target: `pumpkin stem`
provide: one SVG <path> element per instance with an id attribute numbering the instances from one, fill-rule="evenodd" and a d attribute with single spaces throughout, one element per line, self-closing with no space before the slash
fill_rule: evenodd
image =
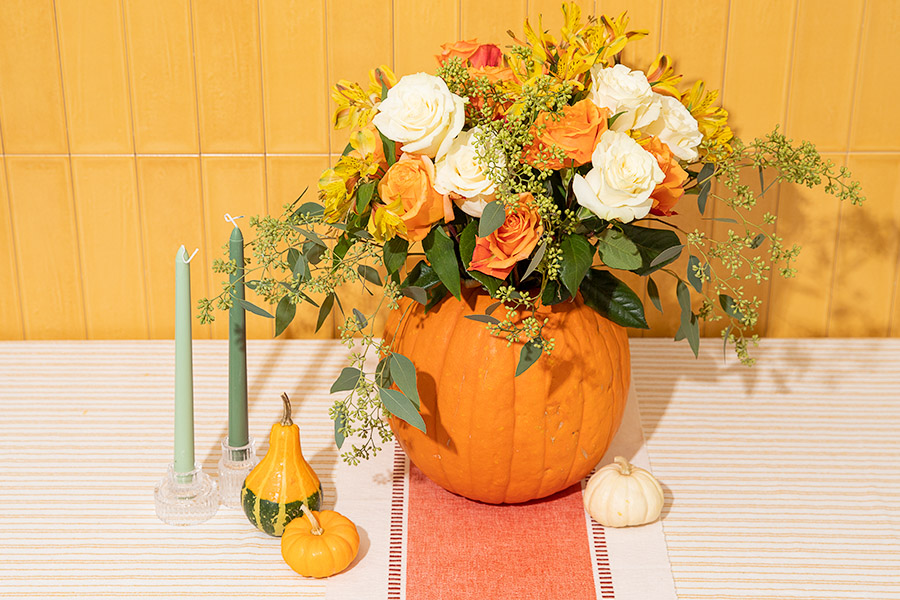
<path id="1" fill-rule="evenodd" d="M 622 475 L 630 475 L 633 467 L 623 456 L 619 456 L 614 459 L 614 461 L 619 467 L 619 469 Z"/>
<path id="2" fill-rule="evenodd" d="M 291 416 L 291 406 L 289 398 L 286 393 L 282 393 L 281 397 L 284 406 L 283 415 L 279 425 L 287 427 L 294 425 Z"/>
<path id="3" fill-rule="evenodd" d="M 306 503 L 302 503 L 301 506 L 301 510 L 304 515 L 308 518 L 311 524 L 311 533 L 318 536 L 324 534 L 324 529 L 321 527 L 313 513 L 308 507 Z"/>

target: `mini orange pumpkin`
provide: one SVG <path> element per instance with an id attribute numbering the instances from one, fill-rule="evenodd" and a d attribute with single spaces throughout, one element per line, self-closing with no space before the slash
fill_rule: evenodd
<path id="1" fill-rule="evenodd" d="M 281 548 L 283 559 L 294 571 L 303 576 L 321 578 L 330 576 L 340 572 L 347 568 L 357 555 L 359 548 L 359 536 L 356 526 L 346 517 L 334 511 L 310 511 L 306 505 L 302 505 L 302 516 L 294 519 L 287 526 L 282 537 Z"/>
<path id="2" fill-rule="evenodd" d="M 536 318 L 547 321 L 542 335 L 555 340 L 555 348 L 519 376 L 515 376 L 521 344 L 508 345 L 506 340 L 491 335 L 484 324 L 464 317 L 483 313 L 495 300 L 479 290 L 463 289 L 461 301 L 450 296 L 426 313 L 422 305 L 404 298 L 399 309 L 391 313 L 385 328 L 385 340 L 393 339 L 392 350 L 410 358 L 418 372 L 418 390 L 427 434 L 394 417 L 389 423 L 409 458 L 426 476 L 453 493 L 488 503 L 516 503 L 544 497 L 564 489 L 585 477 L 601 459 L 621 422 L 630 382 L 630 355 L 626 330 L 585 305 L 579 293 L 574 300 L 538 308 Z"/>

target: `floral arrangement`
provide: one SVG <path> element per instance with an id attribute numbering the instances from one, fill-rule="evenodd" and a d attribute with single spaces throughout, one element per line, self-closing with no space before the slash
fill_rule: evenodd
<path id="1" fill-rule="evenodd" d="M 856 204 L 863 200 L 859 184 L 820 157 L 811 143 L 794 144 L 777 130 L 746 144 L 732 135 L 725 110 L 715 105 L 717 94 L 699 81 L 685 90 L 669 56 L 660 55 L 646 68 L 622 63 L 622 49 L 648 32 L 628 30 L 627 16 L 582 19 L 577 5 L 565 4 L 563 28 L 558 38 L 525 22 L 524 40 L 514 36 L 508 50 L 471 40 L 442 45 L 435 72 L 396 76 L 385 65 L 372 70 L 368 87 L 342 80 L 333 89 L 335 127 L 351 130 L 343 155 L 318 180 L 318 202 L 294 201 L 280 217 L 252 218 L 257 237 L 251 243 L 254 264 L 245 271 L 246 283 L 275 306 L 274 314 L 240 299 L 249 311 L 276 319 L 276 335 L 283 332 L 302 303 L 317 307 L 319 328 L 336 305 L 343 315 L 342 338 L 356 350 L 331 391 L 348 393 L 331 410 L 338 446 L 351 434 L 361 441 L 343 456 L 351 463 L 367 457 L 392 435 L 383 418 L 388 412 L 419 427 L 413 363 L 381 341 L 373 327 L 376 311 L 386 305 L 395 310 L 404 295 L 429 309 L 467 286 L 480 286 L 497 301 L 483 314 L 470 316 L 520 348 L 519 374 L 554 348 L 554 340 L 544 337 L 535 307 L 569 301 L 578 293 L 592 309 L 625 327 L 648 328 L 640 296 L 615 275 L 623 270 L 645 278 L 648 298 L 662 311 L 656 277 L 674 277 L 682 321 L 675 340 L 686 339 L 696 355 L 699 343 L 699 320 L 722 321 L 722 336 L 746 365 L 761 301 L 746 288 L 775 274 L 791 278 L 798 246 L 788 247 L 774 232 L 775 215 L 753 215 L 758 192 L 740 178 L 744 169 L 759 171 L 759 196 L 779 182 L 824 186 L 827 192 Z M 679 228 L 678 214 L 696 210 L 705 215 L 710 199 L 723 204 L 732 214 L 715 219 L 732 224 L 724 240 Z M 339 295 L 345 285 L 358 285 L 371 294 L 378 287 L 381 300 L 372 313 L 343 307 Z M 217 298 L 200 300 L 201 320 L 210 321 L 215 306 L 226 310 L 234 300 L 228 283 Z M 381 358 L 376 371 L 366 374 L 364 364 L 371 350 Z M 682 253 L 689 255 L 686 272 L 669 268 Z M 233 273 L 235 264 L 221 259 L 214 267 L 220 273 Z"/>

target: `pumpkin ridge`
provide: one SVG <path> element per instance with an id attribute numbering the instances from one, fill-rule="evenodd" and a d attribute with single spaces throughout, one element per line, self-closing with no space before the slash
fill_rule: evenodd
<path id="1" fill-rule="evenodd" d="M 448 343 L 444 344 L 443 353 L 439 364 L 443 364 L 446 358 L 452 343 L 453 334 L 458 330 L 458 325 L 463 317 L 462 314 L 467 306 L 465 302 L 456 302 L 456 314 L 454 314 L 447 332 L 448 338 Z M 432 376 L 435 382 L 435 392 L 433 416 L 436 436 L 439 434 L 440 429 L 438 425 L 439 411 L 439 396 L 438 391 L 441 385 L 443 373 L 439 369 Z M 441 456 L 437 461 L 449 486 L 449 491 L 456 493 L 457 486 L 451 481 L 449 475 L 444 467 L 443 452 L 450 447 L 440 443 L 440 439 L 436 437 L 440 450 Z M 449 429 L 444 427 L 447 437 L 447 441 L 452 443 L 456 448 L 457 454 L 459 451 L 459 445 L 451 439 Z M 449 309 L 449 299 L 444 299 L 445 310 Z M 428 318 L 426 317 L 423 312 L 423 318 Z"/>
<path id="2" fill-rule="evenodd" d="M 585 364 L 581 364 L 578 382 L 578 386 L 579 392 L 578 396 L 581 407 L 581 415 L 578 424 L 578 431 L 572 456 L 572 461 L 564 482 L 569 482 L 578 460 L 580 454 L 581 438 L 584 431 L 585 421 L 586 397 L 584 394 L 584 388 Z M 583 352 L 584 348 L 580 335 L 572 336 L 577 344 L 579 349 L 578 355 L 585 356 L 589 356 Z M 561 323 L 561 328 L 564 328 L 567 321 L 571 318 L 573 314 L 582 315 L 577 311 L 569 311 L 563 323 Z M 583 325 L 583 319 L 580 319 Z M 577 297 L 575 302 L 578 302 Z M 588 348 L 589 352 L 592 349 Z"/>

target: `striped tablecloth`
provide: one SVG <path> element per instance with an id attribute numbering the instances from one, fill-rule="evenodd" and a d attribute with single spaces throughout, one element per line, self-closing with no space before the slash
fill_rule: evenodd
<path id="1" fill-rule="evenodd" d="M 722 356 L 720 343 L 708 339 L 698 361 L 684 347 L 665 340 L 635 339 L 632 346 L 635 389 L 649 460 L 668 493 L 662 523 L 678 599 L 900 598 L 900 340 L 766 340 L 757 351 L 759 365 L 749 370 Z M 215 588 L 214 597 L 341 597 L 341 579 L 298 581 L 288 588 L 272 588 L 285 574 L 276 543 L 249 528 L 239 512 L 222 509 L 211 522 L 195 527 L 204 543 L 192 543 L 187 557 L 173 541 L 173 528 L 165 529 L 146 506 L 171 451 L 172 342 L 0 342 L 0 597 L 198 597 Z M 280 411 L 278 394 L 285 390 L 297 401 L 305 454 L 323 480 L 325 497 L 335 499 L 340 511 L 355 515 L 406 491 L 397 485 L 397 470 L 409 468 L 391 447 L 364 468 L 371 483 L 367 503 L 352 497 L 349 471 L 336 464 L 330 424 L 320 411 L 331 401 L 327 390 L 343 363 L 346 349 L 332 341 L 250 341 L 250 431 L 264 433 Z M 226 404 L 225 345 L 201 340 L 194 346 L 197 459 L 214 474 L 225 427 Z M 389 519 L 382 530 L 365 530 L 357 575 L 393 573 L 389 555 L 379 557 L 369 540 L 391 537 Z M 638 578 L 646 567 L 638 555 L 615 567 Z M 228 551 L 239 543 L 242 553 Z"/>

